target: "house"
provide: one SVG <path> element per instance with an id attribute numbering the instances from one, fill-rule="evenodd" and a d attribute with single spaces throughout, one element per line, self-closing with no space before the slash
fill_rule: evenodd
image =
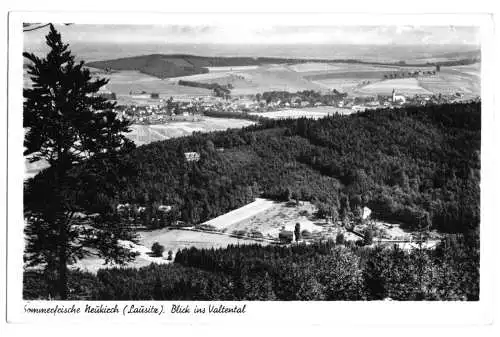
<path id="1" fill-rule="evenodd" d="M 364 207 L 362 211 L 362 219 L 364 220 L 368 218 L 371 214 L 372 212 L 368 207 Z"/>
<path id="2" fill-rule="evenodd" d="M 158 207 L 158 211 L 164 212 L 168 212 L 172 210 L 172 206 L 168 205 L 161 205 Z"/>
<path id="3" fill-rule="evenodd" d="M 130 204 L 126 203 L 128 204 L 118 204 L 117 207 L 117 211 L 122 211 L 131 209 L 130 208 Z"/>
<path id="4" fill-rule="evenodd" d="M 186 160 L 186 161 L 191 162 L 198 162 L 200 159 L 200 154 L 197 152 L 186 152 L 184 153 Z"/>
<path id="5" fill-rule="evenodd" d="M 354 105 L 350 108 L 355 112 L 357 112 L 365 110 L 365 107 L 360 105 Z"/>
<path id="6" fill-rule="evenodd" d="M 288 231 L 284 230 L 279 233 L 279 237 L 280 243 L 287 244 L 285 243 L 290 243 L 292 242 L 294 237 L 294 233 L 292 231 Z"/>

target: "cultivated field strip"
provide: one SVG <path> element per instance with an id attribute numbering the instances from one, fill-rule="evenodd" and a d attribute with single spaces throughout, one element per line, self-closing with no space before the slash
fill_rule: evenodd
<path id="1" fill-rule="evenodd" d="M 274 201 L 260 198 L 257 198 L 255 201 L 247 205 L 205 222 L 204 225 L 209 225 L 214 227 L 218 230 L 222 230 L 236 223 L 251 217 L 272 207 L 275 203 Z"/>

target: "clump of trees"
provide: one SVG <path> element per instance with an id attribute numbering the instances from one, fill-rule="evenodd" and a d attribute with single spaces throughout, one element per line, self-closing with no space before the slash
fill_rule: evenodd
<path id="1" fill-rule="evenodd" d="M 165 247 L 158 242 L 154 242 L 151 248 L 152 254 L 152 256 L 157 257 L 162 257 L 165 250 Z"/>
<path id="2" fill-rule="evenodd" d="M 223 85 L 216 83 L 209 83 L 197 82 L 193 81 L 179 80 L 178 83 L 179 85 L 186 86 L 202 88 L 208 89 L 213 91 L 214 95 L 217 97 L 229 97 L 231 92 L 233 88 L 232 84 Z"/>
<path id="3" fill-rule="evenodd" d="M 272 102 L 281 102 L 281 104 L 289 103 L 290 104 L 294 103 L 309 102 L 309 104 L 313 105 L 316 103 L 321 103 L 325 105 L 332 105 L 343 98 L 347 97 L 347 93 L 341 93 L 335 89 L 328 93 L 322 93 L 318 91 L 310 90 L 298 91 L 294 93 L 286 91 L 273 91 L 265 92 L 261 94 L 257 94 L 255 97 L 257 101 L 263 100 L 268 104 Z"/>

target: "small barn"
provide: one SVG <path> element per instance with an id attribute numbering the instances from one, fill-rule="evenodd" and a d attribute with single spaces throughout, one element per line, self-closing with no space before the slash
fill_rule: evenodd
<path id="1" fill-rule="evenodd" d="M 292 242 L 294 237 L 294 233 L 292 231 L 288 231 L 284 230 L 279 233 L 279 237 L 280 243 L 287 244 L 285 243 L 290 243 Z"/>

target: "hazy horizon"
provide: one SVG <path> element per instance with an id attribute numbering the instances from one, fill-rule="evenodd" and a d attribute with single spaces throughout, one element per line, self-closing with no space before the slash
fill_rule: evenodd
<path id="1" fill-rule="evenodd" d="M 81 59 L 92 61 L 157 53 L 166 54 L 190 54 L 202 56 L 288 57 L 293 58 L 358 58 L 376 60 L 386 60 L 409 59 L 434 57 L 442 53 L 468 51 L 480 48 L 479 31 L 477 27 L 432 26 L 261 26 L 257 23 L 251 26 L 237 26 L 161 25 L 94 25 L 78 24 L 66 26 L 60 25 L 55 26 L 61 33 L 64 42 L 69 43 L 73 52 Z M 39 53 L 46 51 L 44 36 L 49 28 L 24 33 L 24 50 Z"/>
<path id="2" fill-rule="evenodd" d="M 145 55 L 154 54 L 185 54 L 201 56 L 226 57 L 270 57 L 293 58 L 328 59 L 359 59 L 375 61 L 415 60 L 425 58 L 439 57 L 441 54 L 479 50 L 480 46 L 448 45 L 404 45 L 367 45 L 331 44 L 306 44 L 284 45 L 263 44 L 255 45 L 248 44 L 244 45 L 226 44 L 162 44 L 90 43 L 72 42 L 67 40 L 74 55 L 78 58 L 88 62 L 102 60 Z M 25 51 L 43 54 L 47 51 L 44 45 L 25 46 Z"/>

